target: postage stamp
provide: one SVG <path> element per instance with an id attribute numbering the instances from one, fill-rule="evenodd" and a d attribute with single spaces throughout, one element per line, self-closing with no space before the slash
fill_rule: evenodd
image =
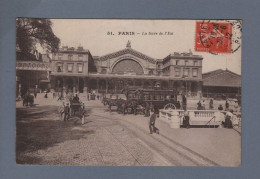
<path id="1" fill-rule="evenodd" d="M 196 22 L 196 34 L 195 51 L 205 52 L 218 53 L 231 53 L 232 51 L 232 24 L 227 22 L 212 22 L 208 21 L 208 22 L 203 21 L 201 22 Z"/>

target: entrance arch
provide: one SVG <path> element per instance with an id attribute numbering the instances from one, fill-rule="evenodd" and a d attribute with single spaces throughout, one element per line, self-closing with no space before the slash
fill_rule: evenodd
<path id="1" fill-rule="evenodd" d="M 136 60 L 128 58 L 124 59 L 121 59 L 114 63 L 114 65 L 112 67 L 112 73 L 133 73 L 140 74 L 140 75 L 144 74 L 144 70 L 141 64 Z"/>

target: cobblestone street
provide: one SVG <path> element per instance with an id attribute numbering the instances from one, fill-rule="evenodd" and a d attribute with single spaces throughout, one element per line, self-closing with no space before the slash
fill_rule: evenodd
<path id="1" fill-rule="evenodd" d="M 203 128 L 185 129 L 172 129 L 163 121 L 157 120 L 156 125 L 160 130 L 160 134 L 150 134 L 148 126 L 148 117 L 143 117 L 143 115 L 125 115 L 119 114 L 115 111 L 111 112 L 99 101 L 86 101 L 87 115 L 85 124 L 81 126 L 81 120 L 76 117 L 72 117 L 69 121 L 63 122 L 60 118 L 57 110 L 59 102 L 54 99 L 44 99 L 40 96 L 35 100 L 36 106 L 30 108 L 22 107 L 21 102 L 17 102 L 17 123 L 16 160 L 18 164 L 60 165 L 66 165 L 97 166 L 101 165 L 110 166 L 216 166 L 220 165 L 235 166 L 240 164 L 241 146 L 240 142 L 241 138 L 234 130 L 226 129 L 207 129 Z"/>

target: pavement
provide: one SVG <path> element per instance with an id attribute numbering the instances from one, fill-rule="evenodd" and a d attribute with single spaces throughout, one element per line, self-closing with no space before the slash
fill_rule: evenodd
<path id="1" fill-rule="evenodd" d="M 239 133 L 232 129 L 218 128 L 215 129 L 211 128 L 171 129 L 168 124 L 161 120 L 156 119 L 156 127 L 160 129 L 160 134 L 150 134 L 148 124 L 149 118 L 142 115 L 136 115 L 131 114 L 127 115 L 118 114 L 115 110 L 111 112 L 99 101 L 86 101 L 87 117 L 84 125 L 81 125 L 81 120 L 76 116 L 65 122 L 59 119 L 58 106 L 61 102 L 51 98 L 43 99 L 43 94 L 39 94 L 35 100 L 35 106 L 31 107 L 23 107 L 21 101 L 17 102 L 16 145 L 16 160 L 17 164 L 51 165 L 69 165 L 92 166 L 239 166 L 241 163 L 241 137 Z"/>

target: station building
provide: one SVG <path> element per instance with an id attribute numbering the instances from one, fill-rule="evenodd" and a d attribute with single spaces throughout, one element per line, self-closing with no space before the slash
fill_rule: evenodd
<path id="1" fill-rule="evenodd" d="M 196 95 L 201 94 L 202 86 L 202 56 L 192 54 L 191 52 L 187 53 L 173 53 L 161 59 L 155 59 L 132 48 L 129 41 L 124 49 L 108 54 L 101 56 L 92 56 L 89 50 L 84 49 L 80 47 L 76 49 L 64 46 L 50 58 L 51 69 L 49 74 L 50 76 L 50 88 L 56 91 L 67 91 L 84 93 L 90 91 L 94 91 L 100 93 L 118 93 L 128 87 L 132 87 L 148 89 L 158 88 L 161 89 L 172 89 L 181 92 L 187 91 L 191 95 Z"/>
<path id="2" fill-rule="evenodd" d="M 227 69 L 225 70 L 220 69 L 212 71 L 203 74 L 202 76 L 203 80 L 203 87 L 202 91 L 204 97 L 218 99 L 226 99 L 227 97 L 232 98 L 241 98 L 241 76 Z"/>
<path id="3" fill-rule="evenodd" d="M 21 54 L 17 50 L 16 75 L 17 96 L 28 89 L 37 87 L 42 90 L 51 90 L 59 92 L 64 95 L 67 92 L 73 92 L 86 93 L 92 91 L 99 93 L 120 93 L 124 88 L 133 87 L 147 89 L 171 89 L 177 92 L 185 93 L 190 97 L 214 97 L 214 94 L 223 94 L 232 95 L 241 94 L 241 76 L 234 73 L 228 70 L 217 70 L 202 74 L 202 63 L 203 57 L 189 52 L 177 53 L 179 52 L 169 53 L 165 58 L 157 59 L 144 54 L 132 48 L 129 41 L 125 48 L 121 50 L 100 56 L 92 56 L 91 52 L 81 47 L 76 48 L 64 46 L 55 53 L 39 55 L 35 59 L 35 55 L 25 56 Z"/>
<path id="4" fill-rule="evenodd" d="M 45 90 L 47 89 L 59 92 L 64 95 L 67 92 L 73 92 L 86 93 L 92 91 L 99 93 L 119 93 L 124 89 L 130 87 L 148 89 L 171 89 L 177 92 L 186 93 L 188 97 L 199 97 L 216 93 L 241 93 L 241 77 L 233 72 L 217 70 L 218 71 L 202 74 L 202 56 L 193 54 L 191 51 L 182 53 L 176 52 L 170 53 L 160 59 L 153 58 L 132 48 L 129 41 L 124 49 L 100 56 L 93 56 L 90 51 L 81 47 L 76 48 L 64 46 L 59 49 L 56 53 L 40 55 L 37 59 L 29 58 L 25 59 L 21 59 L 18 51 L 16 66 L 17 73 L 16 77 L 17 89 L 17 95 L 26 89 L 38 87 L 40 89 Z"/>

